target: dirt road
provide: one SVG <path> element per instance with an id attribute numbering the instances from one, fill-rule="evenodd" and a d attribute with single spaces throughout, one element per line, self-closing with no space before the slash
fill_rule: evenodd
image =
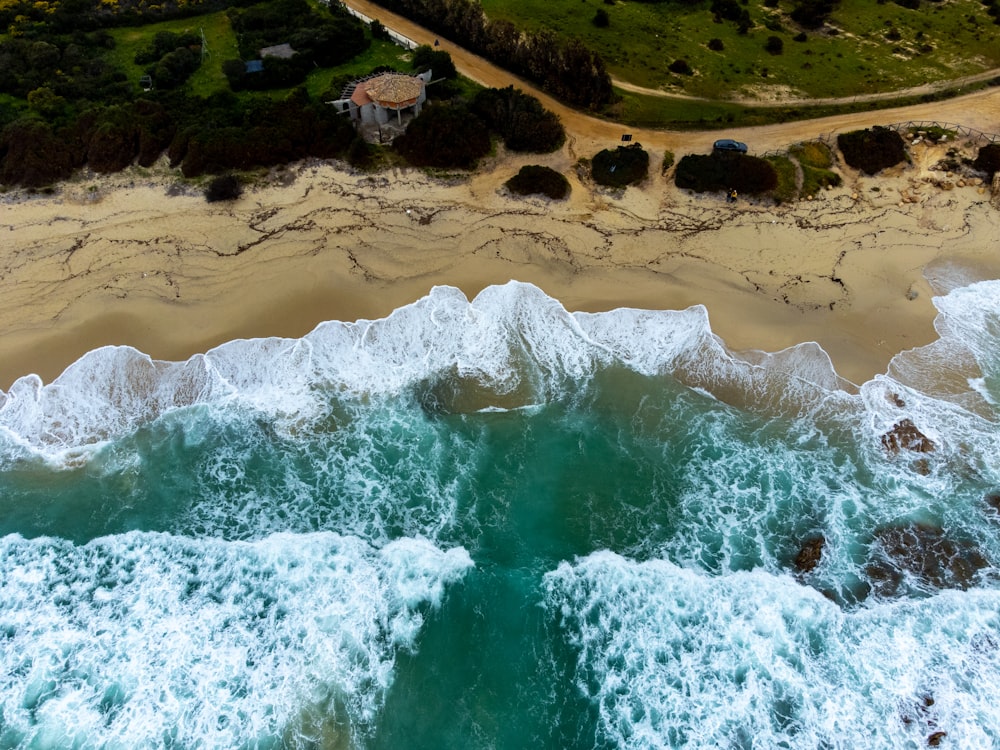
<path id="1" fill-rule="evenodd" d="M 571 139 L 571 147 L 582 156 L 619 141 L 622 134 L 631 133 L 635 141 L 648 148 L 670 150 L 676 153 L 703 150 L 720 135 L 719 131 L 676 131 L 633 128 L 587 115 L 562 104 L 530 83 L 469 52 L 446 38 L 432 32 L 367 0 L 344 0 L 347 6 L 369 17 L 380 20 L 386 27 L 419 44 L 433 44 L 437 39 L 440 49 L 448 52 L 462 75 L 490 87 L 504 87 L 512 84 L 538 98 L 544 106 L 559 115 Z M 1000 88 L 994 87 L 944 101 L 765 126 L 727 130 L 724 135 L 745 141 L 758 153 L 816 137 L 822 134 L 912 120 L 932 120 L 959 124 L 991 133 L 1000 132 Z"/>

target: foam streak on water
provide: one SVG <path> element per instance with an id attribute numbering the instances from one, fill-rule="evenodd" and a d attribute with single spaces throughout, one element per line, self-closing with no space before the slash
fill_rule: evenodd
<path id="1" fill-rule="evenodd" d="M 63 749 L 80 743 L 88 747 L 240 747 L 306 744 L 314 728 L 301 715 L 311 709 L 337 718 L 346 737 L 367 733 L 390 684 L 396 652 L 414 647 L 427 605 L 439 606 L 445 586 L 461 577 L 472 562 L 461 548 L 444 553 L 425 542 L 401 539 L 378 551 L 357 540 L 328 534 L 271 537 L 253 545 L 190 541 L 161 534 L 133 533 L 94 541 L 81 547 L 51 539 L 2 539 L 0 609 L 2 723 L 0 745 Z"/>

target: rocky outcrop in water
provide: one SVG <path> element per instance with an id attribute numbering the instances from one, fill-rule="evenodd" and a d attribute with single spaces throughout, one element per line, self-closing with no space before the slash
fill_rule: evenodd
<path id="1" fill-rule="evenodd" d="M 973 585 L 978 572 L 990 564 L 973 541 L 949 538 L 941 528 L 929 524 L 910 522 L 902 525 L 886 527 L 877 530 L 872 541 L 866 571 L 875 594 L 884 597 L 903 595 L 910 586 L 918 590 L 958 588 L 964 590 Z"/>
<path id="2" fill-rule="evenodd" d="M 896 455 L 902 450 L 924 453 L 932 452 L 935 448 L 935 444 L 917 428 L 913 421 L 907 417 L 895 424 L 892 429 L 883 435 L 881 439 L 882 445 L 889 453 Z"/>
<path id="3" fill-rule="evenodd" d="M 825 537 L 820 535 L 804 542 L 794 560 L 794 564 L 797 571 L 801 573 L 808 573 L 815 569 L 821 561 L 826 542 Z"/>

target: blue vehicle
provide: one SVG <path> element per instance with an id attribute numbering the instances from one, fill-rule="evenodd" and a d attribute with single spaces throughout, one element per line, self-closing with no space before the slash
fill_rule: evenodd
<path id="1" fill-rule="evenodd" d="M 747 154 L 748 148 L 746 144 L 732 139 L 719 139 L 713 145 L 713 150 L 720 151 L 735 152 L 743 154 Z"/>

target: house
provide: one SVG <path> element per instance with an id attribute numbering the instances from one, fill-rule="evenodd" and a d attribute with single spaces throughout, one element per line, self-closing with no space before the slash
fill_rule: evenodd
<path id="1" fill-rule="evenodd" d="M 392 72 L 380 73 L 349 83 L 342 92 L 341 98 L 330 103 L 340 112 L 349 112 L 352 119 L 358 126 L 378 126 L 388 124 L 394 114 L 397 126 L 402 126 L 404 114 L 416 116 L 420 113 L 422 105 L 426 99 L 426 85 L 431 81 L 431 70 L 418 75 L 410 75 Z"/>

